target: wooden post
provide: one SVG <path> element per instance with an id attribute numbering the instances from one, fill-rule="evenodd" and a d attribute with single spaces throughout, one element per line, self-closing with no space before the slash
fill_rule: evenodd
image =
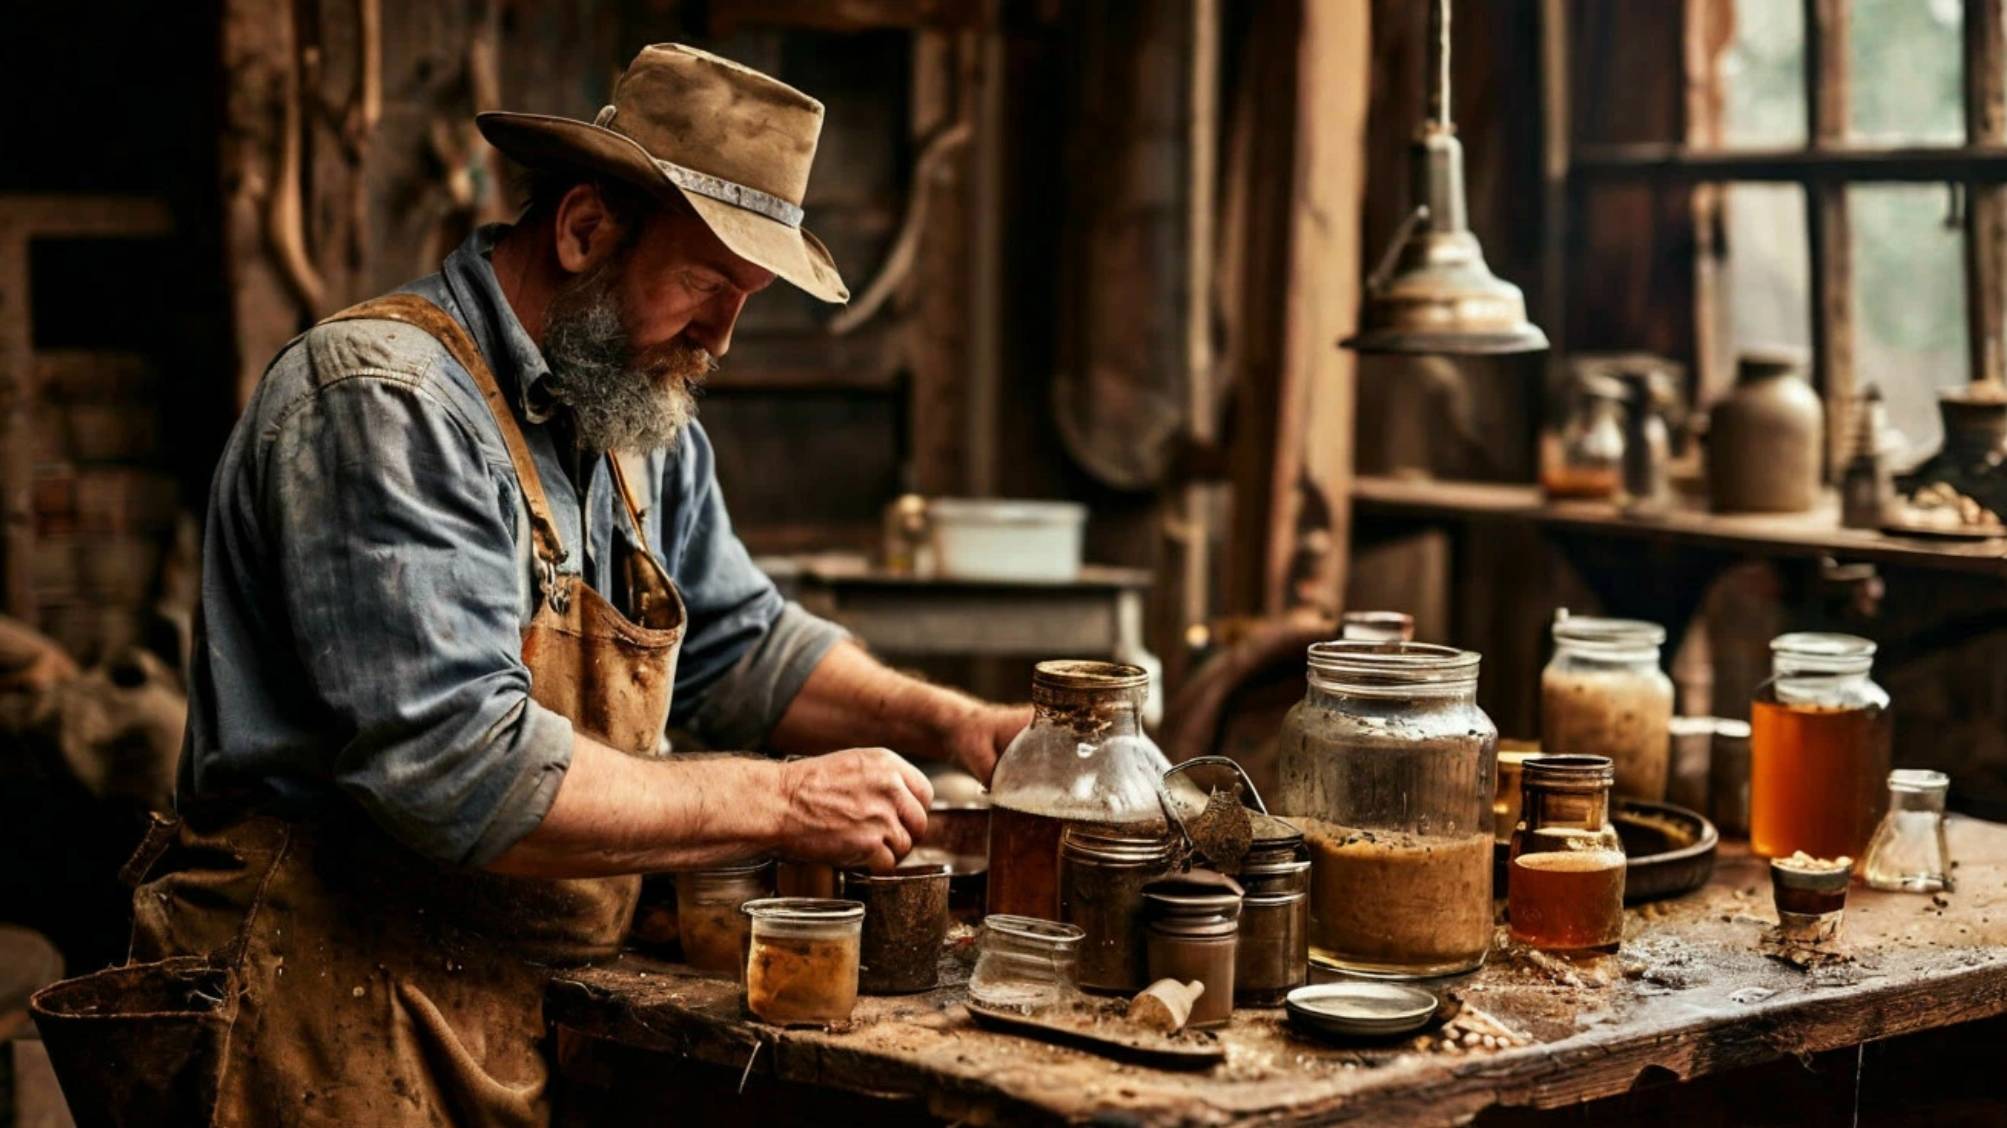
<path id="1" fill-rule="evenodd" d="M 2007 318 L 2007 205 L 2007 187 L 1966 181 L 1966 260 L 1970 375 L 1974 380 L 2007 380 L 2007 345 L 2003 345 L 2003 318 Z M 1964 24 L 1965 112 L 1968 144 L 2007 145 L 2007 61 L 2007 30 L 2003 30 L 2003 0 L 1966 0 Z"/>
<path id="2" fill-rule="evenodd" d="M 1808 243 L 1810 254 L 1811 327 L 1814 350 L 1814 377 L 1825 403 L 1829 471 L 1843 459 L 1854 386 L 1852 246 L 1845 184 L 1817 179 L 1807 184 Z M 1849 97 L 1848 0 L 1805 0 L 1805 77 L 1808 113 L 1808 139 L 1814 148 L 1843 145 L 1847 134 Z"/>

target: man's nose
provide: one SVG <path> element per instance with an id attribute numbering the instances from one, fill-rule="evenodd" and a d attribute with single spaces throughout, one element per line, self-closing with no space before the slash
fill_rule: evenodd
<path id="1" fill-rule="evenodd" d="M 722 359 L 728 351 L 736 321 L 744 306 L 748 295 L 738 292 L 719 295 L 707 304 L 686 328 L 686 335 L 717 358 Z"/>

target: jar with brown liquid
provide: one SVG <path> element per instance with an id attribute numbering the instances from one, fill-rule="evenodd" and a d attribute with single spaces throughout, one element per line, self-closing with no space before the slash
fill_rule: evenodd
<path id="1" fill-rule="evenodd" d="M 1310 646 L 1307 695 L 1286 717 L 1280 737 L 1279 786 L 1274 810 L 1303 829 L 1310 858 L 1309 959 L 1323 969 L 1390 978 L 1418 978 L 1466 972 L 1482 964 L 1492 938 L 1493 807 L 1497 730 L 1475 700 L 1479 655 L 1450 647 L 1410 642 L 1338 642 Z"/>
<path id="2" fill-rule="evenodd" d="M 1862 858 L 1888 801 L 1885 784 L 1890 768 L 1889 695 L 1869 677 L 1876 644 L 1854 635 L 1792 632 L 1772 641 L 1773 676 L 1756 690 L 1751 710 L 1749 824 L 1752 852 L 1765 857 L 1786 857 L 1801 851 L 1815 858 Z"/>
<path id="3" fill-rule="evenodd" d="M 1141 667 L 1105 661 L 1046 661 L 1035 666 L 1032 691 L 1034 718 L 1001 755 L 992 776 L 987 905 L 988 913 L 1060 920 L 1059 864 L 1061 835 L 1068 826 L 1080 826 L 1128 837 L 1162 837 L 1168 829 L 1158 798 L 1162 776 L 1170 767 L 1158 746 L 1142 731 L 1141 714 L 1149 676 Z"/>
<path id="4" fill-rule="evenodd" d="M 1511 935 L 1516 941 L 1533 947 L 1560 952 L 1615 952 L 1622 937 L 1626 857 L 1621 840 L 1607 817 L 1614 768 L 1609 757 L 1570 755 L 1531 757 L 1523 765 L 1521 819 L 1514 832 L 1508 869 L 1508 913 Z"/>

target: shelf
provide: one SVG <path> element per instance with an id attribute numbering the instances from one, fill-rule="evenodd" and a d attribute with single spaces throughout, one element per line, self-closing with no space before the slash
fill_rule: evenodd
<path id="1" fill-rule="evenodd" d="M 1580 146 L 1573 155 L 1571 171 L 1580 176 L 1621 179 L 1642 177 L 1696 181 L 1896 181 L 1997 183 L 2007 179 L 2007 150 L 1999 146 L 1916 148 L 1867 150 L 1838 148 L 1698 150 L 1669 142 Z"/>
<path id="2" fill-rule="evenodd" d="M 1719 514 L 1680 508 L 1655 519 L 1626 517 L 1615 505 L 1600 501 L 1547 501 L 1537 486 L 1364 476 L 1355 480 L 1352 496 L 1358 514 L 1434 518 L 1515 520 L 1555 529 L 1738 552 L 1754 556 L 1819 556 L 2007 576 L 2007 539 L 1960 541 L 1890 536 L 1875 531 L 1839 528 L 1836 499 L 1829 497 L 1819 509 L 1805 514 Z"/>

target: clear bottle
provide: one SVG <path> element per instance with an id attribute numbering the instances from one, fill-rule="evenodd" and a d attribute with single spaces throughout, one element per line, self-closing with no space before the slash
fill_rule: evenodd
<path id="1" fill-rule="evenodd" d="M 1761 857 L 1786 857 L 1801 851 L 1815 858 L 1862 857 L 1887 801 L 1885 782 L 1890 768 L 1889 695 L 1870 678 L 1875 643 L 1855 636 L 1825 633 L 1790 633 L 1772 640 L 1773 673 L 1755 692 L 1751 715 L 1749 825 L 1752 850 Z"/>
<path id="2" fill-rule="evenodd" d="M 1000 756 L 992 778 L 988 882 L 988 912 L 1050 920 L 1059 918 L 1059 853 L 1061 834 L 1070 825 L 1093 827 L 1133 837 L 1164 836 L 1169 830 L 1158 798 L 1163 775 L 1171 768 L 1159 748 L 1143 731 L 1140 716 L 1150 677 L 1143 668 L 1118 662 L 1046 661 L 1035 666 L 1032 691 L 1034 718 Z"/>
<path id="3" fill-rule="evenodd" d="M 1085 934 L 1079 927 L 1052 921 L 1005 914 L 991 914 L 984 919 L 978 939 L 977 958 L 968 986 L 971 1000 L 980 1005 L 1030 1016 L 1072 1006 L 1077 1001 L 1079 949 Z"/>
<path id="4" fill-rule="evenodd" d="M 1888 775 L 1889 809 L 1878 828 L 1867 851 L 1864 875 L 1868 886 L 1881 890 L 1924 893 L 1947 892 L 1954 888 L 1945 836 L 1945 805 L 1949 782 L 1946 773 L 1929 770 L 1900 769 Z"/>
<path id="5" fill-rule="evenodd" d="M 1310 960 L 1322 968 L 1372 976 L 1414 978 L 1465 972 L 1482 964 L 1492 938 L 1492 804 L 1496 766 L 1497 729 L 1475 701 L 1479 654 L 1436 644 L 1338 642 L 1310 646 L 1307 696 L 1286 716 L 1280 738 L 1279 788 L 1274 809 L 1303 828 L 1311 857 Z"/>
<path id="6" fill-rule="evenodd" d="M 1622 938 L 1626 857 L 1621 840 L 1608 818 L 1613 766 L 1608 757 L 1583 755 L 1539 756 L 1524 762 L 1522 814 L 1513 835 L 1508 876 L 1508 916 L 1511 935 L 1518 942 L 1546 950 L 1566 952 L 1615 952 Z"/>
<path id="7" fill-rule="evenodd" d="M 740 910 L 747 902 L 770 896 L 773 889 L 773 863 L 764 859 L 742 864 L 676 873 L 679 934 L 685 963 L 701 970 L 737 973 L 742 972 L 748 931 L 747 918 Z"/>
<path id="8" fill-rule="evenodd" d="M 1559 618 L 1551 628 L 1556 650 L 1541 675 L 1543 754 L 1609 756 L 1615 767 L 1615 794 L 1660 802 L 1666 793 L 1674 690 L 1670 677 L 1660 668 L 1660 648 L 1665 638 L 1665 628 L 1645 621 L 1579 616 Z"/>
<path id="9" fill-rule="evenodd" d="M 1621 382 L 1599 372 L 1578 371 L 1568 390 L 1567 411 L 1557 431 L 1543 437 L 1540 476 L 1545 495 L 1557 499 L 1607 499 L 1615 496 L 1622 487 L 1625 449 L 1624 404 L 1626 392 Z"/>
<path id="10" fill-rule="evenodd" d="M 865 908 L 861 903 L 840 900 L 784 897 L 748 901 L 742 908 L 749 921 L 748 955 L 744 980 L 746 1008 L 759 1018 L 775 1025 L 823 1025 L 848 1020 L 859 991 L 861 931 Z"/>

